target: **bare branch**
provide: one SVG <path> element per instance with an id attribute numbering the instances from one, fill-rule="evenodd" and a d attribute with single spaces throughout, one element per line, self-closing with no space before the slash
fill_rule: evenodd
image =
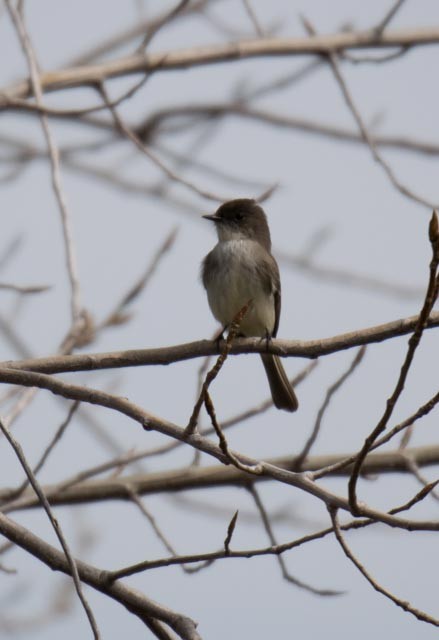
<path id="1" fill-rule="evenodd" d="M 31 286 L 19 285 L 10 283 L 0 282 L 0 290 L 7 290 L 15 292 L 21 294 L 33 294 L 45 292 L 51 288 L 50 286 L 46 285 L 29 285 Z"/>
<path id="2" fill-rule="evenodd" d="M 224 541 L 224 550 L 226 554 L 230 554 L 230 545 L 232 538 L 237 522 L 239 511 L 237 510 L 232 517 L 229 524 L 226 537 Z"/>
<path id="3" fill-rule="evenodd" d="M 403 30 L 392 32 L 385 32 L 378 38 L 370 31 L 354 31 L 303 38 L 283 38 L 250 40 L 206 47 L 192 48 L 182 50 L 136 55 L 87 66 L 70 67 L 40 74 L 42 91 L 54 91 L 84 85 L 93 85 L 111 78 L 140 73 L 171 70 L 257 57 L 319 55 L 326 55 L 352 49 L 381 49 L 399 47 L 416 47 L 429 45 L 439 42 L 439 28 L 429 28 Z M 24 98 L 30 95 L 28 82 L 24 81 L 4 89 L 0 92 L 11 98 Z"/>
<path id="4" fill-rule="evenodd" d="M 439 207 L 439 205 L 434 204 L 414 192 L 403 184 L 396 176 L 393 170 L 380 154 L 377 149 L 373 139 L 370 134 L 364 120 L 355 103 L 339 67 L 337 54 L 333 52 L 329 52 L 327 56 L 330 66 L 343 94 L 344 99 L 352 114 L 357 124 L 363 138 L 367 144 L 375 161 L 380 165 L 393 185 L 400 193 L 418 203 L 426 206 L 431 209 Z M 305 18 L 303 21 L 308 32 L 315 37 L 315 30 Z"/>
<path id="5" fill-rule="evenodd" d="M 222 430 L 227 429 L 246 420 L 265 412 L 273 406 L 273 401 L 271 396 L 258 405 L 252 407 L 223 421 L 222 422 Z M 296 388 L 304 380 L 308 377 L 318 364 L 319 360 L 313 360 L 296 375 L 289 380 L 293 388 Z M 211 432 L 211 430 L 205 430 L 202 434 L 207 434 Z"/>
<path id="6" fill-rule="evenodd" d="M 127 306 L 133 302 L 143 291 L 154 274 L 163 257 L 170 251 L 174 244 L 177 234 L 177 228 L 174 228 L 166 237 L 157 250 L 149 262 L 145 271 L 141 276 L 116 305 L 110 313 L 100 324 L 98 328 L 104 328 L 109 326 L 121 324 L 125 319 L 124 314 Z"/>
<path id="7" fill-rule="evenodd" d="M 92 611 L 89 604 L 83 593 L 77 566 L 71 552 L 65 537 L 57 520 L 54 516 L 50 505 L 40 485 L 26 460 L 22 449 L 19 443 L 15 440 L 6 426 L 0 418 L 0 429 L 13 449 L 31 485 L 43 507 L 53 528 L 62 548 L 74 583 L 75 589 L 89 621 L 94 637 L 97 640 L 101 637 Z"/>
<path id="8" fill-rule="evenodd" d="M 323 402 L 318 412 L 313 429 L 303 448 L 303 449 L 296 459 L 297 470 L 300 470 L 318 436 L 324 415 L 330 403 L 333 396 L 361 363 L 365 353 L 366 347 L 362 346 L 358 351 L 353 360 L 346 371 L 342 373 L 332 385 L 328 388 Z"/>
<path id="9" fill-rule="evenodd" d="M 394 390 L 386 403 L 386 407 L 381 418 L 366 440 L 356 459 L 349 482 L 349 499 L 354 514 L 359 515 L 360 511 L 356 495 L 356 487 L 362 464 L 370 449 L 377 438 L 385 430 L 397 402 L 403 390 L 415 353 L 420 342 L 434 304 L 438 296 L 439 280 L 437 275 L 439 263 L 439 223 L 437 215 L 434 210 L 429 227 L 429 234 L 432 250 L 432 258 L 430 264 L 430 272 L 428 285 L 423 306 L 413 333 L 409 340 L 407 352 Z"/>
<path id="10" fill-rule="evenodd" d="M 255 12 L 251 4 L 250 0 L 243 0 L 243 4 L 257 35 L 262 38 L 264 35 L 264 31 L 261 26 L 259 22 Z"/>
<path id="11" fill-rule="evenodd" d="M 249 474 L 260 475 L 263 473 L 263 464 L 258 462 L 253 464 L 247 464 L 239 459 L 230 449 L 226 438 L 217 420 L 215 410 L 210 395 L 206 389 L 204 396 L 204 403 L 211 420 L 212 425 L 218 437 L 220 449 L 224 455 L 226 464 L 233 464 L 236 468 Z"/>
<path id="12" fill-rule="evenodd" d="M 74 250 L 71 223 L 65 196 L 62 187 L 59 152 L 49 127 L 47 116 L 41 113 L 40 118 L 49 153 L 51 164 L 51 173 L 53 189 L 57 200 L 61 217 L 67 265 L 71 291 L 71 306 L 72 320 L 74 325 L 81 320 L 82 308 L 80 297 L 80 288 L 75 254 Z M 30 75 L 30 82 L 37 105 L 42 103 L 43 88 L 37 62 L 28 33 L 19 11 L 10 0 L 6 0 L 7 8 L 14 25 L 27 61 Z"/>
<path id="13" fill-rule="evenodd" d="M 133 488 L 137 495 L 150 495 L 158 493 L 202 489 L 225 486 L 245 486 L 249 481 L 248 475 L 232 466 L 217 465 L 195 468 L 182 472 L 181 468 L 157 472 L 107 478 L 100 480 L 86 481 L 89 477 L 100 471 L 104 472 L 113 467 L 115 463 L 107 463 L 87 472 L 79 473 L 67 481 L 42 487 L 53 505 L 68 505 L 109 500 L 127 500 L 127 486 Z M 405 457 L 397 450 L 374 453 L 369 453 L 362 467 L 364 474 L 393 473 L 407 473 L 408 469 Z M 346 459 L 355 460 L 356 454 L 337 453 L 309 456 L 303 465 L 303 470 L 319 477 L 319 473 L 313 473 L 332 464 L 334 470 L 325 474 L 337 477 L 348 477 L 352 466 L 337 464 L 341 462 L 345 463 Z M 406 451 L 419 467 L 439 465 L 439 445 L 410 448 Z M 34 508 L 39 505 L 33 494 L 26 492 L 20 499 L 9 506 L 9 510 Z M 295 470 L 296 456 L 285 456 L 267 460 L 270 465 L 287 470 Z M 13 489 L 4 488 L 0 492 L 0 500 L 7 499 Z M 266 476 L 253 476 L 252 481 L 267 481 Z"/>
<path id="14" fill-rule="evenodd" d="M 0 371 L 0 379 L 25 386 L 35 386 L 49 390 L 56 395 L 113 409 L 137 422 L 146 430 L 154 430 L 186 443 L 216 458 L 226 464 L 231 462 L 250 475 L 261 475 L 298 488 L 318 498 L 326 504 L 352 512 L 352 506 L 349 501 L 316 484 L 310 476 L 285 470 L 269 463 L 255 460 L 250 457 L 232 451 L 226 446 L 226 452 L 198 434 L 187 434 L 186 430 L 146 412 L 140 407 L 124 398 L 106 393 L 99 390 L 82 387 L 63 382 L 43 374 L 26 371 L 16 371 L 5 369 Z M 362 515 L 373 518 L 390 526 L 413 530 L 439 530 L 439 522 L 431 521 L 414 521 L 395 517 L 363 504 Z"/>
<path id="15" fill-rule="evenodd" d="M 80 405 L 79 402 L 74 402 L 69 409 L 66 417 L 57 430 L 41 456 L 39 461 L 35 466 L 32 473 L 35 477 L 44 465 L 56 445 L 60 440 Z M 29 485 L 30 481 L 27 477 L 21 485 L 8 496 L 7 500 L 16 501 Z M 3 503 L 2 510 L 6 512 L 8 505 Z"/>
<path id="16" fill-rule="evenodd" d="M 115 352 L 80 354 L 61 356 L 53 356 L 0 363 L 2 367 L 18 370 L 26 370 L 51 374 L 56 373 L 97 370 L 150 365 L 163 365 L 195 358 L 222 354 L 216 341 L 203 340 L 174 346 L 150 349 L 139 349 Z M 363 345 L 377 343 L 412 333 L 418 321 L 418 315 L 368 328 L 318 340 L 304 341 L 273 339 L 267 345 L 258 338 L 236 338 L 230 350 L 230 356 L 246 353 L 271 353 L 284 357 L 316 358 Z M 425 328 L 433 328 L 439 326 L 439 312 L 431 312 Z"/>
<path id="17" fill-rule="evenodd" d="M 374 29 L 375 32 L 378 37 L 382 36 L 383 32 L 399 10 L 402 6 L 406 0 L 397 0 L 383 18 L 380 22 Z"/>
<path id="18" fill-rule="evenodd" d="M 384 595 L 405 611 L 410 613 L 420 620 L 426 622 L 435 626 L 439 626 L 439 620 L 432 617 L 411 605 L 408 601 L 402 600 L 380 585 L 378 583 L 370 574 L 354 555 L 350 549 L 341 533 L 337 517 L 337 509 L 331 509 L 329 510 L 336 538 L 343 550 L 346 556 L 357 568 L 375 590 Z"/>
<path id="19" fill-rule="evenodd" d="M 168 625 L 182 638 L 186 640 L 202 640 L 196 630 L 196 625 L 190 618 L 169 609 L 146 597 L 139 591 L 120 583 L 111 584 L 106 577 L 108 573 L 76 559 L 75 563 L 77 567 L 79 576 L 82 581 L 120 603 L 147 625 L 151 618 L 162 621 Z M 0 512 L 0 533 L 19 546 L 39 559 L 53 570 L 60 571 L 68 575 L 70 574 L 70 567 L 65 555 L 23 527 Z"/>
<path id="20" fill-rule="evenodd" d="M 201 197 L 218 202 L 228 199 L 220 195 L 205 190 L 200 188 L 190 181 L 177 174 L 164 163 L 146 144 L 141 141 L 135 133 L 125 124 L 116 110 L 109 97 L 104 84 L 101 82 L 96 84 L 98 86 L 104 101 L 112 115 L 115 123 L 118 129 L 143 153 L 158 167 L 163 171 L 168 178 L 186 187 Z"/>
<path id="21" fill-rule="evenodd" d="M 439 392 L 418 408 L 415 413 L 408 417 L 408 418 L 391 429 L 380 438 L 376 440 L 370 448 L 370 451 L 374 450 L 393 439 L 394 436 L 413 425 L 421 418 L 429 414 L 436 406 L 439 402 Z M 334 473 L 351 466 L 357 458 L 359 454 L 356 454 L 322 468 L 318 471 L 312 474 L 314 479 L 318 479 L 326 475 Z M 408 450 L 402 450 L 398 446 L 398 454 L 403 460 Z"/>
<path id="22" fill-rule="evenodd" d="M 313 587 L 292 575 L 288 570 L 282 554 L 276 555 L 281 571 L 283 577 L 286 581 L 291 583 L 298 587 L 317 595 L 324 596 L 342 595 L 342 592 L 329 589 L 320 589 Z M 253 499 L 261 517 L 262 522 L 272 547 L 276 547 L 278 545 L 267 513 L 260 497 L 259 493 L 253 483 L 248 485 L 248 489 L 253 498 Z"/>
<path id="23" fill-rule="evenodd" d="M 103 41 L 89 50 L 84 54 L 78 56 L 71 60 L 70 64 L 76 66 L 82 66 L 94 61 L 131 42 L 135 39 L 151 32 L 154 33 L 157 29 L 157 25 L 162 25 L 165 17 L 169 15 L 167 11 L 155 18 L 138 21 L 137 19 L 133 26 L 125 30 L 119 32 L 115 35 Z M 192 2 L 181 11 L 180 18 L 189 16 L 194 13 L 201 11 L 207 3 L 207 0 L 196 0 Z"/>
<path id="24" fill-rule="evenodd" d="M 210 371 L 207 372 L 205 380 L 201 387 L 199 397 L 196 402 L 187 426 L 186 431 L 189 435 L 195 432 L 200 411 L 208 396 L 208 389 L 218 375 L 224 364 L 229 354 L 240 325 L 251 305 L 251 301 L 249 301 L 238 311 L 231 324 L 227 338 L 222 347 L 221 352 L 215 364 Z M 209 397 L 209 408 L 213 406 Z"/>
<path id="25" fill-rule="evenodd" d="M 138 52 L 143 52 L 147 48 L 151 41 L 155 36 L 163 27 L 169 23 L 181 12 L 185 9 L 188 9 L 189 1 L 191 0 L 180 0 L 177 5 L 161 16 L 151 25 L 141 43 L 138 49 Z"/>

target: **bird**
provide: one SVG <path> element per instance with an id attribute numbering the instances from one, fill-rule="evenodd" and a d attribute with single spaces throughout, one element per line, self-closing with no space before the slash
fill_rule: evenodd
<path id="1" fill-rule="evenodd" d="M 201 279 L 207 294 L 209 306 L 213 315 L 224 328 L 228 328 L 236 316 L 248 302 L 249 306 L 239 326 L 239 335 L 247 337 L 258 336 L 269 340 L 277 335 L 280 320 L 281 302 L 281 287 L 279 269 L 276 261 L 271 252 L 271 237 L 266 215 L 261 206 L 254 199 L 240 198 L 224 202 L 214 214 L 207 214 L 202 217 L 213 222 L 217 230 L 218 242 L 203 260 L 201 267 Z M 298 410 L 298 400 L 285 372 L 280 357 L 265 352 L 261 357 L 268 380 L 274 405 L 279 409 L 291 412 Z"/>

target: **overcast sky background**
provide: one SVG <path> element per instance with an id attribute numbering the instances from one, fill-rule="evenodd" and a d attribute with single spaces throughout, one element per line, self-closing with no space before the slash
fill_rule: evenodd
<path id="1" fill-rule="evenodd" d="M 432 212 L 399 194 L 365 148 L 232 117 L 222 121 L 196 159 L 264 185 L 281 185 L 266 203 L 275 253 L 300 254 L 317 231 L 328 228 L 330 235 L 315 257 L 318 263 L 424 289 L 428 276 L 428 220 Z M 100 321 L 146 267 L 156 249 L 173 227 L 178 227 L 177 242 L 143 295 L 135 303 L 130 324 L 103 332 L 89 350 L 102 351 L 169 345 L 210 337 L 216 327 L 199 280 L 199 263 L 215 242 L 214 231 L 199 215 L 216 207 L 177 185 L 170 192 L 187 204 L 183 208 L 64 169 L 63 180 L 74 229 L 84 306 Z M 370 634 L 427 640 L 436 636 L 435 628 L 419 622 L 373 591 L 330 538 L 299 548 L 285 557 L 292 574 L 316 586 L 347 590 L 338 598 L 317 598 L 283 581 L 275 559 L 227 560 L 187 578 L 177 567 L 141 574 L 128 581 L 152 598 L 199 621 L 199 633 L 205 639 L 290 637 L 370 638 Z M 26 299 L 14 325 L 32 354 L 53 354 L 69 326 L 69 298 L 60 223 L 47 163 L 33 162 L 17 181 L 1 184 L 2 220 L 1 251 L 19 234 L 23 239 L 21 249 L 0 274 L 3 281 L 52 285 L 49 292 Z M 367 123 L 379 118 L 378 132 L 404 135 L 438 144 L 437 46 L 417 48 L 390 64 L 343 65 L 342 72 Z M 295 339 L 321 338 L 416 314 L 423 296 L 407 298 L 316 280 L 280 261 L 283 295 L 279 337 Z M 136 22 L 141 5 L 146 16 L 169 3 L 40 0 L 26 3 L 27 23 L 43 70 L 62 66 L 94 44 Z M 261 524 L 245 522 L 245 512 L 255 513 L 251 498 L 244 490 L 218 489 L 168 497 L 146 497 L 144 501 L 179 552 L 209 551 L 221 547 L 230 518 L 238 507 L 242 512 L 232 546 L 244 548 L 268 544 Z M 398 374 L 407 343 L 405 338 L 369 347 L 363 364 L 331 404 L 313 453 L 356 451 L 377 421 Z M 121 111 L 129 122 L 137 122 L 158 108 L 195 102 L 224 102 L 237 87 L 253 87 L 300 67 L 308 58 L 282 58 L 251 60 L 156 74 Z M 408 533 L 379 527 L 346 536 L 358 556 L 381 584 L 437 618 L 438 556 L 432 533 Z M 114 503 L 55 510 L 74 549 L 95 566 L 110 569 L 167 554 L 132 504 Z M 313 374 L 297 391 L 301 410 L 291 415 L 273 410 L 228 432 L 230 445 L 238 451 L 261 458 L 298 452 L 306 441 L 327 388 L 355 356 L 352 351 L 325 357 Z M 182 364 L 71 376 L 75 382 L 113 390 L 178 425 L 186 424 L 195 398 L 198 360 Z M 374 26 L 392 3 L 354 0 L 252 1 L 262 26 L 280 22 L 280 36 L 304 36 L 299 16 L 304 13 L 321 33 L 332 33 L 348 22 L 357 30 Z M 273 112 L 356 128 L 329 68 L 323 66 L 303 81 L 254 103 Z M 21 572 L 14 585 L 3 575 L 0 588 L 0 609 L 5 617 L 34 615 L 65 581 L 18 549 L 5 557 L 5 563 Z M 254 356 L 230 358 L 211 392 L 219 419 L 224 419 L 268 396 L 262 367 Z M 279 541 L 290 540 L 329 524 L 324 505 L 290 487 L 266 483 L 259 488 L 268 509 L 282 509 L 292 517 L 274 526 Z M 77 416 L 40 478 L 49 483 L 110 457 Z M 35 461 L 66 413 L 66 407 L 42 391 L 16 424 L 15 432 L 30 460 Z M 437 391 L 437 333 L 426 334 L 391 425 L 406 417 Z M 400 180 L 433 202 L 439 202 L 438 159 L 402 151 L 382 150 Z M 114 167 L 125 177 L 150 185 L 162 176 L 129 142 L 120 142 L 84 158 L 95 166 Z M 227 38 L 204 19 L 192 17 L 162 31 L 151 44 L 152 52 L 222 42 Z M 118 605 L 87 589 L 103 638 L 148 636 L 141 624 Z M 382 509 L 404 502 L 420 488 L 411 477 L 392 475 L 360 483 L 362 497 Z M 92 409 L 110 435 L 126 450 L 164 443 L 162 435 L 143 432 L 129 420 L 102 409 Z M 5 9 L 0 17 L 1 86 L 27 76 L 25 62 Z M 4 634 L 8 637 L 43 639 L 91 637 L 84 614 L 75 599 L 72 614 L 47 627 Z M 439 20 L 437 1 L 407 1 L 392 23 L 391 29 L 436 25 Z M 0 134 L 42 145 L 41 128 L 37 118 L 1 113 Z M 253 37 L 252 27 L 241 1 L 215 1 L 212 11 L 223 22 Z M 187 170 L 184 175 L 228 198 L 258 195 L 264 187 L 242 188 Z M 97 140 L 101 135 L 72 123 L 50 122 L 59 145 Z M 98 97 L 83 89 L 45 96 L 47 104 L 63 107 L 96 104 Z M 22 472 L 4 441 L 0 453 L 3 486 L 13 486 L 22 479 Z M 144 470 L 172 468 L 191 462 L 192 451 L 182 448 L 167 459 L 157 458 L 145 463 Z M 44 515 L 27 512 L 12 516 L 56 545 Z M 434 413 L 417 426 L 412 445 L 431 443 L 437 421 Z M 193 136 L 184 133 L 163 139 L 171 149 L 185 151 Z M 2 315 L 7 316 L 16 310 L 16 295 L 1 292 Z M 216 514 L 201 513 L 183 499 L 188 498 L 221 507 Z M 434 518 L 438 505 L 431 500 L 416 509 L 415 515 Z M 77 535 L 83 526 L 96 537 L 84 552 Z M 108 87 L 114 96 L 133 83 L 132 78 L 112 82 Z M 0 336 L 3 359 L 20 357 L 4 337 Z M 323 484 L 344 495 L 346 480 L 326 479 Z M 285 362 L 289 373 L 297 373 L 306 363 L 294 358 Z M 132 52 L 137 43 L 115 54 Z"/>

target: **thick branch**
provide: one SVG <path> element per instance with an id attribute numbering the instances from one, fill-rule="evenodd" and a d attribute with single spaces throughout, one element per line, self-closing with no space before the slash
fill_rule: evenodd
<path id="1" fill-rule="evenodd" d="M 185 443 L 227 464 L 231 461 L 221 448 L 203 436 L 196 434 L 188 434 L 185 430 L 170 422 L 148 413 L 141 407 L 124 398 L 95 389 L 69 384 L 49 375 L 27 371 L 19 371 L 5 368 L 0 370 L 0 381 L 30 387 L 44 388 L 59 396 L 108 408 L 128 417 L 139 424 L 146 430 L 153 430 Z M 229 450 L 234 460 L 238 460 L 243 470 L 249 471 L 257 468 L 259 474 L 300 489 L 321 500 L 328 506 L 352 511 L 348 500 L 315 483 L 309 475 L 286 470 L 264 461 L 260 461 L 234 451 Z M 403 528 L 409 530 L 424 530 L 435 531 L 439 530 L 439 522 L 430 520 L 416 521 L 397 517 L 363 505 L 362 514 L 393 527 Z"/>
<path id="2" fill-rule="evenodd" d="M 231 465 L 214 465 L 207 467 L 192 467 L 159 472 L 78 482 L 73 486 L 58 490 L 57 485 L 51 485 L 42 487 L 53 505 L 63 505 L 106 500 L 130 500 L 127 486 L 138 495 L 161 493 L 224 486 L 246 485 L 249 481 L 248 474 Z M 398 451 L 370 453 L 363 464 L 362 472 L 368 474 L 402 472 L 408 473 L 406 454 L 420 467 L 439 464 L 439 445 L 407 449 L 405 455 Z M 315 471 L 349 458 L 350 454 L 328 454 L 309 457 L 302 466 L 302 471 Z M 24 496 L 7 507 L 12 510 L 36 507 L 39 503 L 34 494 L 28 491 Z M 268 463 L 282 469 L 294 471 L 297 467 L 297 456 L 271 458 Z M 349 476 L 352 469 L 352 465 L 337 469 L 330 475 Z M 0 501 L 4 501 L 11 493 L 11 489 L 5 489 L 0 492 Z M 251 483 L 269 479 L 265 476 L 252 476 Z"/>
<path id="3" fill-rule="evenodd" d="M 171 70 L 257 57 L 312 55 L 326 55 L 352 49 L 375 48 L 404 48 L 429 45 L 439 42 L 439 27 L 415 29 L 387 32 L 378 36 L 374 30 L 355 32 L 348 32 L 302 38 L 257 39 L 209 46 L 197 47 L 173 51 L 144 54 L 139 54 L 88 66 L 73 67 L 41 74 L 41 87 L 43 91 L 53 91 L 101 82 L 108 79 L 132 74 Z M 28 80 L 6 88 L 1 92 L 12 98 L 28 97 L 32 94 Z"/>
<path id="4" fill-rule="evenodd" d="M 82 581 L 88 584 L 97 590 L 122 604 L 132 613 L 148 624 L 152 618 L 165 622 L 181 637 L 190 640 L 200 640 L 200 636 L 196 631 L 196 624 L 189 618 L 173 611 L 151 600 L 138 591 L 119 582 L 110 583 L 106 578 L 106 573 L 89 564 L 76 560 L 79 575 Z M 14 521 L 0 513 L 0 533 L 19 546 L 39 559 L 53 570 L 60 571 L 70 575 L 70 570 L 65 555 Z"/>
<path id="5" fill-rule="evenodd" d="M 33 371 L 49 374 L 152 365 L 167 365 L 172 363 L 205 356 L 220 355 L 221 351 L 216 341 L 203 340 L 174 346 L 148 349 L 139 349 L 114 352 L 53 356 L 0 363 L 1 368 L 6 367 L 11 369 Z M 284 357 L 315 358 L 362 345 L 381 342 L 388 339 L 405 335 L 410 333 L 415 329 L 418 315 L 384 324 L 319 340 L 301 341 L 274 339 L 267 343 L 258 338 L 235 339 L 229 354 L 258 353 L 269 352 Z M 430 314 L 427 328 L 439 327 L 439 311 Z"/>

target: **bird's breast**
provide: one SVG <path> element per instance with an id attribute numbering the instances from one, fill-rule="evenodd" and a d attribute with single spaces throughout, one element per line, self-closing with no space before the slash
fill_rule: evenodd
<path id="1" fill-rule="evenodd" d="M 213 314 L 223 326 L 229 325 L 244 305 L 251 301 L 251 305 L 240 326 L 240 332 L 249 336 L 262 336 L 273 331 L 275 320 L 275 309 L 273 292 L 269 291 L 260 278 L 257 262 L 260 252 L 260 247 L 252 240 L 233 240 L 226 242 L 219 242 L 210 255 L 210 269 L 204 273 L 203 279 L 207 292 L 209 304 Z"/>

